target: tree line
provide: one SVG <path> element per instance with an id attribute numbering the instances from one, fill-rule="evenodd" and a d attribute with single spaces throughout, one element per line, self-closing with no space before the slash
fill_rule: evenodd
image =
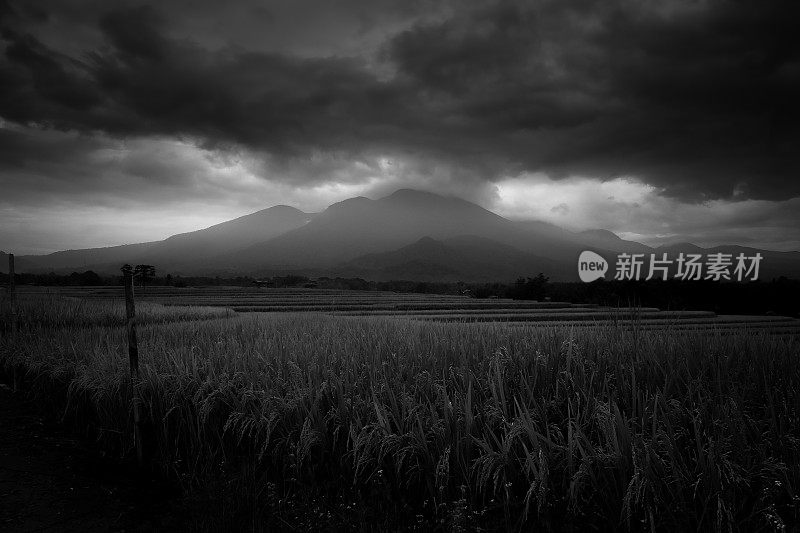
<path id="1" fill-rule="evenodd" d="M 800 280 L 781 278 L 771 280 L 742 283 L 732 282 L 665 280 L 598 280 L 592 283 L 570 282 L 553 282 L 541 273 L 532 277 L 522 277 L 510 283 L 430 282 L 399 280 L 375 282 L 359 278 L 322 277 L 316 278 L 294 274 L 257 280 L 266 287 L 304 287 L 325 289 L 459 295 L 476 298 L 509 298 L 519 300 L 547 300 L 577 303 L 592 303 L 605 306 L 630 306 L 657 307 L 663 310 L 707 310 L 722 314 L 771 314 L 800 317 Z M 95 286 L 122 285 L 122 275 L 101 275 L 92 271 L 64 274 L 16 274 L 16 283 L 22 285 L 63 286 Z M 250 276 L 222 277 L 166 275 L 160 276 L 150 272 L 143 277 L 147 286 L 195 287 L 200 286 L 254 286 L 256 279 Z M 0 285 L 8 283 L 8 274 L 0 274 Z"/>

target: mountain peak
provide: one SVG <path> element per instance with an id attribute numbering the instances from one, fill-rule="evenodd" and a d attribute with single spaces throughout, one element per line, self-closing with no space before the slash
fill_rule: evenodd
<path id="1" fill-rule="evenodd" d="M 434 193 L 408 188 L 403 188 L 397 190 L 389 195 L 383 198 L 384 200 L 389 199 L 420 198 L 442 198 L 442 196 Z"/>
<path id="2" fill-rule="evenodd" d="M 287 205 L 283 204 L 279 204 L 266 209 L 263 211 L 279 211 L 294 212 L 298 212 L 302 213 L 302 211 L 292 206 Z"/>
<path id="3" fill-rule="evenodd" d="M 411 244 L 407 246 L 410 248 L 419 248 L 438 249 L 445 248 L 445 244 L 441 241 L 433 238 L 429 236 L 425 236 Z"/>
<path id="4" fill-rule="evenodd" d="M 658 250 L 667 250 L 671 251 L 676 250 L 699 251 L 705 250 L 705 249 L 695 244 L 688 242 L 678 242 L 674 243 L 662 245 L 656 248 Z"/>
<path id="5" fill-rule="evenodd" d="M 450 202 L 469 203 L 464 200 L 454 197 L 449 197 L 430 192 L 407 188 L 400 189 L 389 195 L 380 199 L 379 201 L 395 203 L 412 203 L 416 204 L 429 203 L 437 203 Z"/>
<path id="6" fill-rule="evenodd" d="M 433 208 L 437 210 L 446 209 L 463 213 L 471 213 L 480 212 L 484 214 L 491 213 L 492 216 L 499 218 L 499 216 L 486 210 L 482 207 L 474 203 L 455 196 L 446 196 L 435 193 L 405 188 L 407 189 L 400 189 L 389 195 L 378 200 L 385 205 L 389 205 L 404 208 L 413 208 L 428 209 Z"/>
<path id="7" fill-rule="evenodd" d="M 373 201 L 371 199 L 361 196 L 350 198 L 329 205 L 323 212 L 324 218 L 335 213 L 347 213 L 360 212 L 366 209 L 368 210 L 373 205 Z"/>
<path id="8" fill-rule="evenodd" d="M 606 229 L 591 229 L 580 232 L 580 234 L 592 237 L 607 239 L 618 240 L 622 240 L 618 235 L 611 231 Z"/>

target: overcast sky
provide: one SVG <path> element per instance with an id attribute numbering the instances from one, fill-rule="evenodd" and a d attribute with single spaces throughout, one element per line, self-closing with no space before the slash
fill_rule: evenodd
<path id="1" fill-rule="evenodd" d="M 0 249 L 21 254 L 154 240 L 282 203 L 313 212 L 351 196 L 379 197 L 403 186 L 460 196 L 510 218 L 540 218 L 572 229 L 603 228 L 652 244 L 691 240 L 701 245 L 735 243 L 777 249 L 800 249 L 800 178 L 798 114 L 800 87 L 800 2 L 793 0 L 600 0 L 497 2 L 420 0 L 152 1 L 0 0 Z"/>

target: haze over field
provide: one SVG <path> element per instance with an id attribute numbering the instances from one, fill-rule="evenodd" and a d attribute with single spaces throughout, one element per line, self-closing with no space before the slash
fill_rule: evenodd
<path id="1" fill-rule="evenodd" d="M 792 0 L 534 1 L 289 1 L 179 2 L 55 0 L 2 0 L 0 12 L 0 248 L 20 255 L 160 240 L 283 203 L 312 214 L 352 197 L 381 198 L 398 189 L 410 188 L 466 198 L 510 220 L 542 220 L 576 232 L 600 227 L 649 245 L 691 242 L 704 246 L 732 244 L 779 250 L 800 250 L 800 206 L 798 104 L 800 51 L 796 28 L 800 5 Z M 378 252 L 364 240 L 351 251 Z"/>

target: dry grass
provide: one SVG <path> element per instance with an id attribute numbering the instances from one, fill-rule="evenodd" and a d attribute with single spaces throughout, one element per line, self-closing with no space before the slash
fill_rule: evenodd
<path id="1" fill-rule="evenodd" d="M 125 308 L 124 299 L 89 299 L 68 297 L 53 293 L 33 293 L 20 295 L 17 302 L 18 323 L 24 328 L 47 328 L 105 326 L 120 326 L 125 324 Z M 231 317 L 236 313 L 227 308 L 193 306 L 175 307 L 144 301 L 136 304 L 137 322 L 141 324 L 155 324 L 205 319 Z M 3 294 L 0 298 L 0 317 L 5 324 L 10 309 L 7 297 Z"/>
<path id="2" fill-rule="evenodd" d="M 369 502 L 392 502 L 452 530 L 478 523 L 516 528 L 741 531 L 790 529 L 797 526 L 800 479 L 800 370 L 797 339 L 757 335 L 671 334 L 670 330 L 648 332 L 608 326 L 575 330 L 552 327 L 425 323 L 384 319 L 344 319 L 314 315 L 262 315 L 141 327 L 142 396 L 148 421 L 149 459 L 193 488 L 222 476 L 240 489 L 245 502 L 278 488 L 283 493 L 324 490 L 357 495 Z M 127 455 L 131 452 L 130 386 L 122 328 L 65 326 L 1 341 L 0 366 L 24 369 L 44 395 L 57 384 L 68 387 L 66 412 L 94 428 L 107 448 Z"/>

